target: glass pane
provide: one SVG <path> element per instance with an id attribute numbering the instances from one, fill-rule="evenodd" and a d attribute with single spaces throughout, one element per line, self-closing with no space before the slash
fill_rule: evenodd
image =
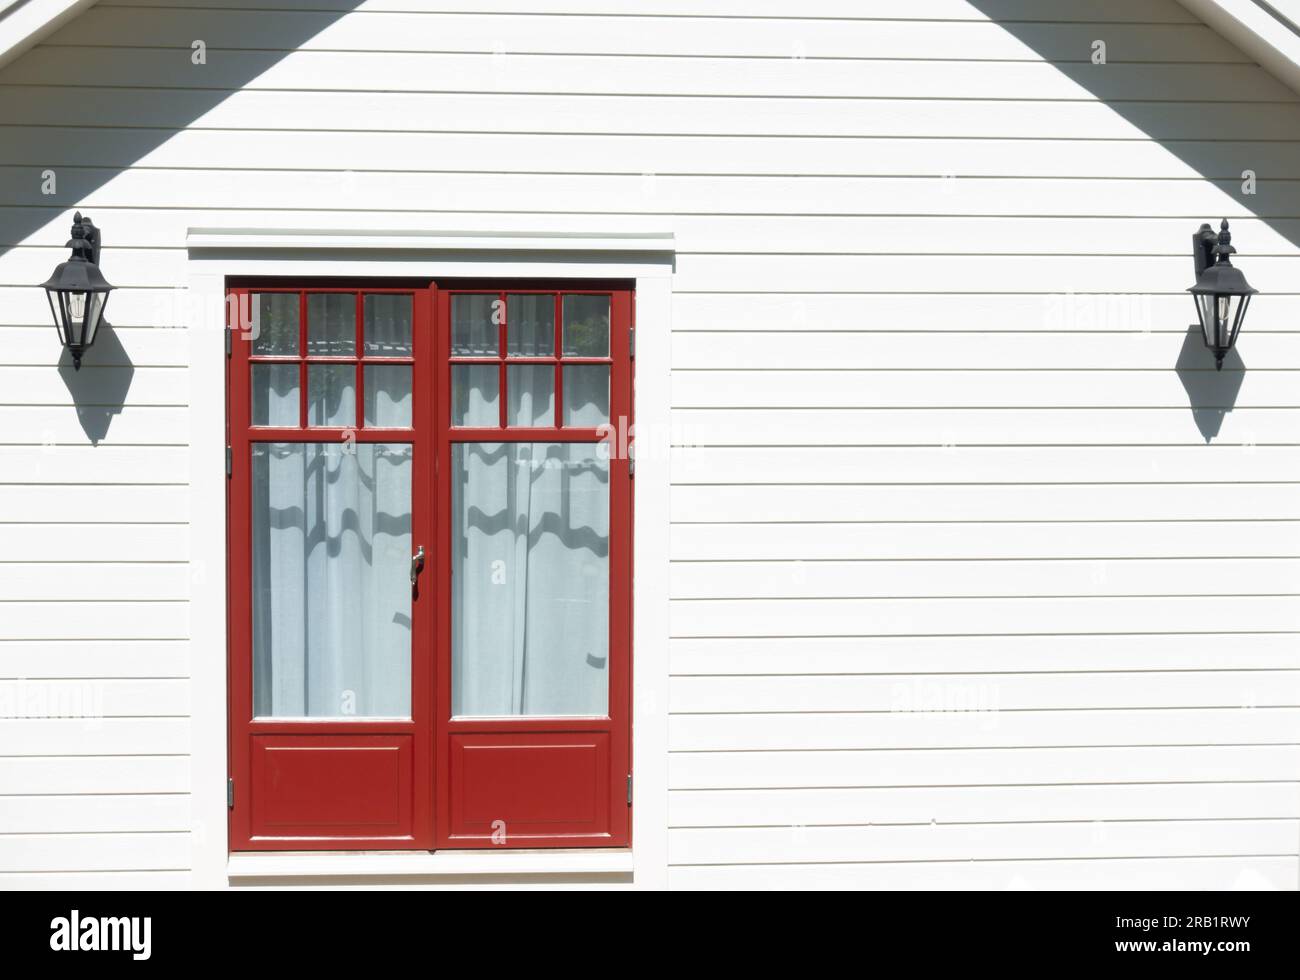
<path id="1" fill-rule="evenodd" d="M 356 315 L 355 297 L 349 293 L 308 294 L 308 324 L 307 353 L 313 356 L 355 356 Z"/>
<path id="2" fill-rule="evenodd" d="M 252 446 L 252 533 L 254 712 L 260 717 L 410 717 L 411 589 L 410 585 L 412 448 L 404 445 L 271 443 Z"/>
<path id="3" fill-rule="evenodd" d="M 295 293 L 253 293 L 250 304 L 252 343 L 252 353 L 256 355 L 282 355 L 297 356 L 299 352 L 299 296 Z"/>
<path id="4" fill-rule="evenodd" d="M 297 427 L 299 423 L 299 367 L 298 363 L 284 364 L 253 363 L 251 367 L 251 383 L 252 399 L 251 414 L 252 424 L 256 426 L 284 426 Z"/>
<path id="5" fill-rule="evenodd" d="M 578 427 L 596 427 L 609 421 L 609 365 L 574 365 L 563 367 L 563 425 Z"/>
<path id="6" fill-rule="evenodd" d="M 507 388 L 509 396 L 508 424 L 512 426 L 553 426 L 555 422 L 554 389 L 554 366 L 550 364 L 514 365 L 507 366 Z"/>
<path id="7" fill-rule="evenodd" d="M 366 365 L 364 378 L 365 398 L 364 422 L 366 426 L 410 427 L 412 418 L 412 371 L 409 366 L 401 365 L 380 366 Z"/>
<path id="8" fill-rule="evenodd" d="M 499 426 L 499 371 L 495 365 L 453 365 L 451 369 L 452 375 L 452 426 Z"/>
<path id="9" fill-rule="evenodd" d="M 610 309 L 609 296 L 568 295 L 563 298 L 563 354 L 568 355 L 605 357 L 609 355 Z"/>
<path id="10" fill-rule="evenodd" d="M 367 357 L 413 356 L 412 313 L 413 298 L 408 295 L 386 294 L 372 294 L 364 296 L 364 352 Z"/>
<path id="11" fill-rule="evenodd" d="M 355 366 L 351 364 L 309 364 L 308 369 L 308 426 L 356 426 L 355 384 Z"/>
<path id="12" fill-rule="evenodd" d="M 451 296 L 452 342 L 452 354 L 456 356 L 496 356 L 499 352 L 499 328 L 501 317 L 498 309 L 499 297 L 494 294 L 465 294 Z"/>
<path id="13" fill-rule="evenodd" d="M 453 444 L 452 694 L 452 713 L 459 716 L 566 715 L 606 715 L 608 708 L 609 602 L 609 469 L 596 444 Z"/>
<path id="14" fill-rule="evenodd" d="M 554 295 L 544 295 L 512 294 L 507 297 L 507 323 L 508 355 L 513 356 L 552 356 L 554 352 Z"/>

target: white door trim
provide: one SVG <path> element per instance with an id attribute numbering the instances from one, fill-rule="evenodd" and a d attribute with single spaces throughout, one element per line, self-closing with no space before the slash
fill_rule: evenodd
<path id="1" fill-rule="evenodd" d="M 675 251 L 672 229 L 639 227 L 620 231 L 606 219 L 556 230 L 479 228 L 459 231 L 401 232 L 360 229 L 192 228 L 187 238 L 191 403 L 191 632 L 193 885 L 199 888 L 223 888 L 231 885 L 227 833 L 227 685 L 225 405 L 225 282 L 232 276 L 359 277 L 626 279 L 635 280 L 637 337 L 635 369 L 636 429 L 642 435 L 635 473 L 634 554 L 633 727 L 634 788 L 632 878 L 637 888 L 664 888 L 667 882 L 669 410 L 671 301 Z M 457 874 L 500 874 L 505 868 L 494 851 L 456 860 Z M 350 873 L 342 864 L 334 873 L 327 855 L 309 863 L 322 874 Z M 566 874 L 562 851 L 545 863 L 549 873 Z M 591 860 L 577 853 L 571 873 L 591 874 Z M 429 866 L 428 855 L 412 854 L 412 876 Z M 399 856 L 385 858 L 388 874 Z"/>

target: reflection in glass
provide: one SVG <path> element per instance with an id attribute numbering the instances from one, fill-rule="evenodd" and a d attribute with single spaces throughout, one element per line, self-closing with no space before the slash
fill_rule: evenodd
<path id="1" fill-rule="evenodd" d="M 368 294 L 363 297 L 364 319 L 364 352 L 366 357 L 408 357 L 413 355 L 412 312 L 413 300 L 410 295 L 392 294 Z"/>
<path id="2" fill-rule="evenodd" d="M 355 366 L 351 364 L 308 364 L 308 425 L 350 427 L 356 424 Z"/>
<path id="3" fill-rule="evenodd" d="M 609 421 L 609 365 L 568 365 L 563 368 L 563 425 L 575 427 L 597 427 Z"/>
<path id="4" fill-rule="evenodd" d="M 252 354 L 259 355 L 297 356 L 299 352 L 299 297 L 297 293 L 252 293 L 250 306 L 252 346 Z"/>
<path id="5" fill-rule="evenodd" d="M 596 444 L 464 443 L 452 446 L 452 711 L 459 716 L 565 715 L 602 716 L 608 712 L 609 598 L 609 467 Z"/>
<path id="6" fill-rule="evenodd" d="M 412 449 L 409 445 L 264 443 L 252 446 L 252 610 L 254 713 L 261 717 L 410 717 L 411 590 L 410 586 Z"/>
<path id="7" fill-rule="evenodd" d="M 507 298 L 507 321 L 508 355 L 513 356 L 551 356 L 554 352 L 554 325 L 555 299 L 553 295 L 511 294 Z"/>
<path id="8" fill-rule="evenodd" d="M 299 423 L 299 365 L 295 363 L 252 363 L 251 368 L 251 421 L 253 426 L 276 426 L 297 427 Z"/>
<path id="9" fill-rule="evenodd" d="M 365 399 L 364 422 L 366 426 L 387 427 L 410 427 L 412 419 L 412 369 L 406 365 L 367 365 L 364 369 L 364 381 Z"/>
<path id="10" fill-rule="evenodd" d="M 606 295 L 566 295 L 563 299 L 563 351 L 564 355 L 579 356 L 604 357 L 609 355 L 610 313 L 610 298 Z"/>
<path id="11" fill-rule="evenodd" d="M 550 364 L 510 364 L 507 368 L 507 388 L 509 395 L 508 425 L 534 427 L 555 425 L 554 386 L 554 366 Z"/>
<path id="12" fill-rule="evenodd" d="M 501 318 L 497 311 L 499 297 L 495 294 L 460 294 L 451 296 L 451 353 L 455 356 L 496 356 L 499 352 L 499 327 Z"/>
<path id="13" fill-rule="evenodd" d="M 356 302 L 354 294 L 336 293 L 309 294 L 307 298 L 308 320 L 307 353 L 312 356 L 351 356 L 355 354 Z"/>
<path id="14" fill-rule="evenodd" d="M 465 427 L 482 426 L 498 427 L 500 423 L 499 410 L 499 371 L 496 365 L 453 365 L 451 371 L 452 425 Z"/>

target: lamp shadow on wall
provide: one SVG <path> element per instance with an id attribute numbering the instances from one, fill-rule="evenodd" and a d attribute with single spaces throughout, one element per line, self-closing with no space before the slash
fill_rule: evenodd
<path id="1" fill-rule="evenodd" d="M 1174 368 L 1187 394 L 1194 421 L 1207 445 L 1218 435 L 1227 413 L 1233 410 L 1243 381 L 1246 365 L 1235 348 L 1226 353 L 1221 370 L 1215 370 L 1214 354 L 1205 347 L 1200 324 L 1190 324 Z"/>
<path id="2" fill-rule="evenodd" d="M 58 364 L 58 371 L 71 397 L 81 428 L 92 445 L 97 445 L 106 438 L 114 417 L 122 412 L 135 372 L 134 365 L 110 323 L 104 319 L 99 328 L 93 346 L 85 351 L 80 370 L 76 370 L 67 347 L 63 348 Z"/>

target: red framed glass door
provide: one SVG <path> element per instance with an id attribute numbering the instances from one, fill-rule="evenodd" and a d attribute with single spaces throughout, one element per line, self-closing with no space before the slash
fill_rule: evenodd
<path id="1" fill-rule="evenodd" d="M 239 283 L 230 288 L 232 339 L 229 367 L 229 511 L 231 849 L 625 846 L 630 840 L 631 470 L 614 437 L 631 428 L 631 290 L 625 285 L 426 283 Z"/>

